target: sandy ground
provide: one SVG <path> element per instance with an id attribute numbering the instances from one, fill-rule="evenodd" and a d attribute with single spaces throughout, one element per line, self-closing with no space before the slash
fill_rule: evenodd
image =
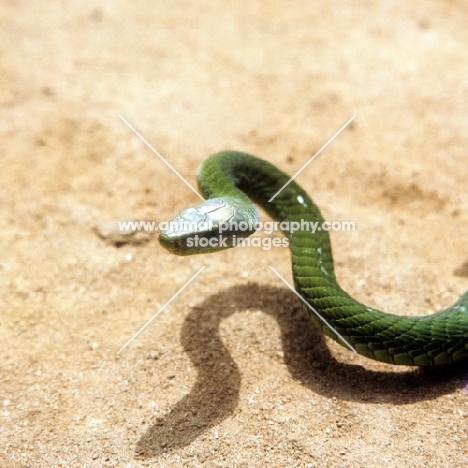
<path id="1" fill-rule="evenodd" d="M 117 116 L 125 117 L 193 185 L 198 165 L 210 152 L 236 148 L 268 159 L 292 175 L 354 114 L 356 120 L 297 177 L 330 220 L 354 220 L 357 231 L 331 233 L 339 279 L 345 289 L 367 304 L 393 313 L 423 315 L 451 304 L 468 286 L 468 124 L 468 5 L 465 0 L 297 1 L 263 0 L 219 1 L 2 1 L 0 8 L 0 233 L 0 464 L 4 467 L 263 467 L 466 467 L 468 460 L 468 366 L 426 370 L 380 364 L 356 355 L 325 338 L 304 318 L 298 299 L 267 269 L 270 264 L 291 282 L 289 252 L 285 249 L 237 249 L 212 255 L 178 258 L 161 249 L 154 235 L 117 244 L 101 239 L 97 229 L 114 219 L 165 221 L 199 199 Z M 205 270 L 119 355 L 118 349 L 203 266 Z"/>

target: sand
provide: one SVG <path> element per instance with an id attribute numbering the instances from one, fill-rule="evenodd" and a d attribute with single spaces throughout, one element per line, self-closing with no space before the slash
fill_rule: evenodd
<path id="1" fill-rule="evenodd" d="M 369 305 L 397 314 L 426 315 L 451 304 L 468 288 L 468 126 L 468 6 L 463 0 L 313 2 L 276 0 L 225 2 L 217 0 L 44 2 L 4 0 L 0 7 L 0 308 L 0 464 L 4 467 L 465 467 L 468 461 L 468 365 L 421 370 L 378 363 L 357 355 L 326 338 L 304 317 L 299 300 L 267 267 L 271 266 L 291 282 L 289 251 L 285 248 L 240 248 L 211 255 L 178 258 L 161 249 L 153 232 L 116 240 L 108 228 L 115 219 L 165 221 L 199 199 L 119 117 L 131 124 L 193 186 L 198 166 L 207 155 L 226 148 L 254 153 L 294 175 L 352 116 L 356 117 L 297 177 L 330 221 L 354 221 L 353 232 L 331 231 L 338 280 L 350 294 Z M 206 267 L 139 336 L 118 353 L 136 332 L 202 268 Z"/>

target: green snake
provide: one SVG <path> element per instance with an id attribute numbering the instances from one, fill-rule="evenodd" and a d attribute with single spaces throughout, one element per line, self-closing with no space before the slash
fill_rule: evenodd
<path id="1" fill-rule="evenodd" d="M 419 366 L 450 364 L 468 358 L 468 290 L 453 306 L 434 314 L 418 317 L 389 314 L 364 305 L 354 299 L 339 286 L 335 275 L 330 238 L 327 230 L 317 230 L 313 233 L 308 229 L 290 229 L 281 229 L 289 242 L 292 260 L 292 272 L 295 290 L 306 305 L 305 309 L 313 322 L 321 328 L 324 333 L 342 345 L 347 345 L 363 356 L 386 363 Z M 241 152 L 223 151 L 208 157 L 202 164 L 198 173 L 198 184 L 206 199 L 204 203 L 183 210 L 161 232 L 159 238 L 161 245 L 174 254 L 185 255 L 210 252 L 236 246 L 236 239 L 246 237 L 255 231 L 259 219 L 256 202 L 275 220 L 289 222 L 288 226 L 303 222 L 323 224 L 324 220 L 319 210 L 304 190 L 287 175 L 265 160 Z"/>

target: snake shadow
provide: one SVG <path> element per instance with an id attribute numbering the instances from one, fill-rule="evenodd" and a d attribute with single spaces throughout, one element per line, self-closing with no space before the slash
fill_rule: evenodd
<path id="1" fill-rule="evenodd" d="M 296 296 L 286 289 L 254 284 L 236 286 L 211 296 L 192 311 L 185 320 L 181 332 L 181 341 L 192 363 L 198 370 L 197 379 L 190 393 L 182 398 L 165 416 L 154 421 L 137 443 L 136 452 L 140 457 L 149 458 L 188 445 L 205 432 L 230 416 L 238 405 L 241 377 L 239 369 L 221 339 L 219 332 L 220 322 L 237 311 L 259 309 L 275 318 L 280 328 L 285 362 L 293 378 L 312 391 L 330 397 L 357 402 L 404 404 L 433 399 L 462 387 L 468 368 L 467 364 L 428 368 L 416 368 L 401 372 L 395 372 L 395 367 L 389 366 L 388 371 L 373 371 L 357 365 L 338 362 L 331 354 L 321 333 L 305 315 Z"/>

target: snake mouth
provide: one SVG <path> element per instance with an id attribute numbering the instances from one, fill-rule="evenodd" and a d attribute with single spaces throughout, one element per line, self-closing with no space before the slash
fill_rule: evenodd
<path id="1" fill-rule="evenodd" d="M 174 254 L 180 254 L 180 252 L 183 246 L 183 243 L 181 239 L 174 239 L 169 236 L 165 235 L 165 233 L 161 232 L 159 236 L 159 242 L 162 247 Z"/>
<path id="2" fill-rule="evenodd" d="M 173 251 L 178 251 L 182 249 L 183 244 L 181 240 L 176 240 L 178 241 L 174 241 L 174 244 L 173 242 L 172 247 Z"/>
<path id="3" fill-rule="evenodd" d="M 213 249 L 193 249 L 191 240 L 194 238 L 190 237 L 180 237 L 174 238 L 165 234 L 164 232 L 161 232 L 159 236 L 159 241 L 160 245 L 174 255 L 183 256 L 206 253 Z"/>

